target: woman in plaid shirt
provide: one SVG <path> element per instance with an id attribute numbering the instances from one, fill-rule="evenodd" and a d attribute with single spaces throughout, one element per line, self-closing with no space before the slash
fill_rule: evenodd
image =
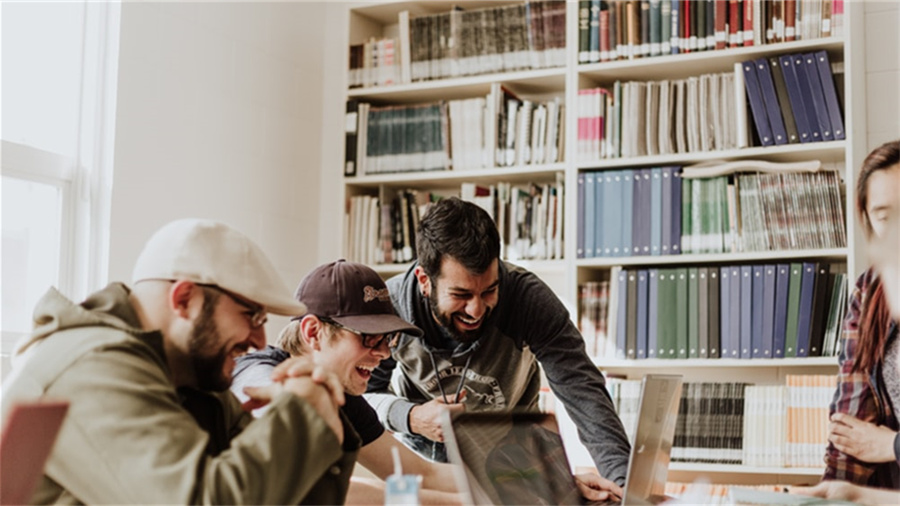
<path id="1" fill-rule="evenodd" d="M 896 409 L 900 408 L 900 343 L 897 319 L 891 316 L 882 279 L 871 268 L 860 276 L 850 302 L 843 329 L 838 387 L 830 407 L 831 419 L 829 442 L 825 457 L 827 466 L 824 479 L 839 479 L 862 485 L 900 489 L 900 439 Z M 900 141 L 891 141 L 877 148 L 863 162 L 857 185 L 857 209 L 867 240 L 877 239 L 885 235 L 890 227 L 897 227 L 896 215 L 900 209 Z"/>

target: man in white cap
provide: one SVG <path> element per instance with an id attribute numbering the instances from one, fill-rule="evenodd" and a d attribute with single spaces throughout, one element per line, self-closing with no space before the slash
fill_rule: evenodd
<path id="1" fill-rule="evenodd" d="M 264 348 L 266 312 L 299 317 L 307 309 L 293 298 L 260 248 L 244 235 L 221 223 L 194 219 L 174 221 L 153 234 L 135 265 L 132 288 L 115 282 L 76 305 L 51 288 L 35 308 L 33 336 L 19 349 L 12 374 L 3 386 L 3 414 L 14 401 L 45 396 L 69 400 L 71 406 L 32 502 L 183 504 L 220 503 L 282 504 L 343 502 L 360 441 L 337 409 L 345 401 L 339 380 L 304 357 L 284 362 L 273 372 L 273 385 L 247 391 L 254 406 L 269 403 L 270 409 L 255 421 L 228 390 L 236 358 L 251 348 Z"/>

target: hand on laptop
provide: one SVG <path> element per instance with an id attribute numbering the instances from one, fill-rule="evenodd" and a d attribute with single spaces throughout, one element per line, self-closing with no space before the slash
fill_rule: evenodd
<path id="1" fill-rule="evenodd" d="M 583 473 L 574 475 L 576 484 L 583 497 L 589 501 L 603 501 L 611 498 L 616 499 L 621 499 L 624 492 L 620 486 L 613 482 L 593 473 Z"/>
<path id="2" fill-rule="evenodd" d="M 453 395 L 448 397 L 446 402 L 442 399 L 434 399 L 425 403 L 413 407 L 409 414 L 409 423 L 411 431 L 416 434 L 423 436 L 433 441 L 444 442 L 444 437 L 441 419 L 443 411 L 448 410 L 451 414 L 465 411 L 465 407 L 462 403 L 467 392 L 464 389 L 459 396 Z"/>

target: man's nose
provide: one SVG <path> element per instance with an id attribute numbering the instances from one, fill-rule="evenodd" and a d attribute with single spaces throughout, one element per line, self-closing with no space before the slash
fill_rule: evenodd
<path id="1" fill-rule="evenodd" d="M 485 311 L 486 305 L 482 297 L 471 297 L 466 306 L 466 314 L 476 319 L 481 318 Z"/>
<path id="2" fill-rule="evenodd" d="M 383 360 L 391 356 L 391 350 L 389 342 L 389 339 L 385 338 L 379 343 L 377 347 L 371 349 L 373 355 L 379 358 L 379 360 Z"/>
<path id="3" fill-rule="evenodd" d="M 251 333 L 250 338 L 251 344 L 255 349 L 260 350 L 264 350 L 267 344 L 265 331 L 265 327 L 262 326 L 256 329 L 251 329 Z"/>

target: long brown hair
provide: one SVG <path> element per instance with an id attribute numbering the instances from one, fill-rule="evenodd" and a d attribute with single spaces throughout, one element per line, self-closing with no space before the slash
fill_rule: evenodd
<path id="1" fill-rule="evenodd" d="M 891 317 L 880 278 L 876 276 L 864 295 L 859 322 L 858 339 L 858 351 L 853 370 L 869 373 L 883 362 Z M 867 211 L 868 197 L 868 183 L 871 175 L 877 171 L 890 169 L 900 163 L 900 140 L 896 140 L 884 144 L 872 151 L 863 162 L 857 182 L 856 193 L 856 210 L 868 241 L 874 233 Z"/>

